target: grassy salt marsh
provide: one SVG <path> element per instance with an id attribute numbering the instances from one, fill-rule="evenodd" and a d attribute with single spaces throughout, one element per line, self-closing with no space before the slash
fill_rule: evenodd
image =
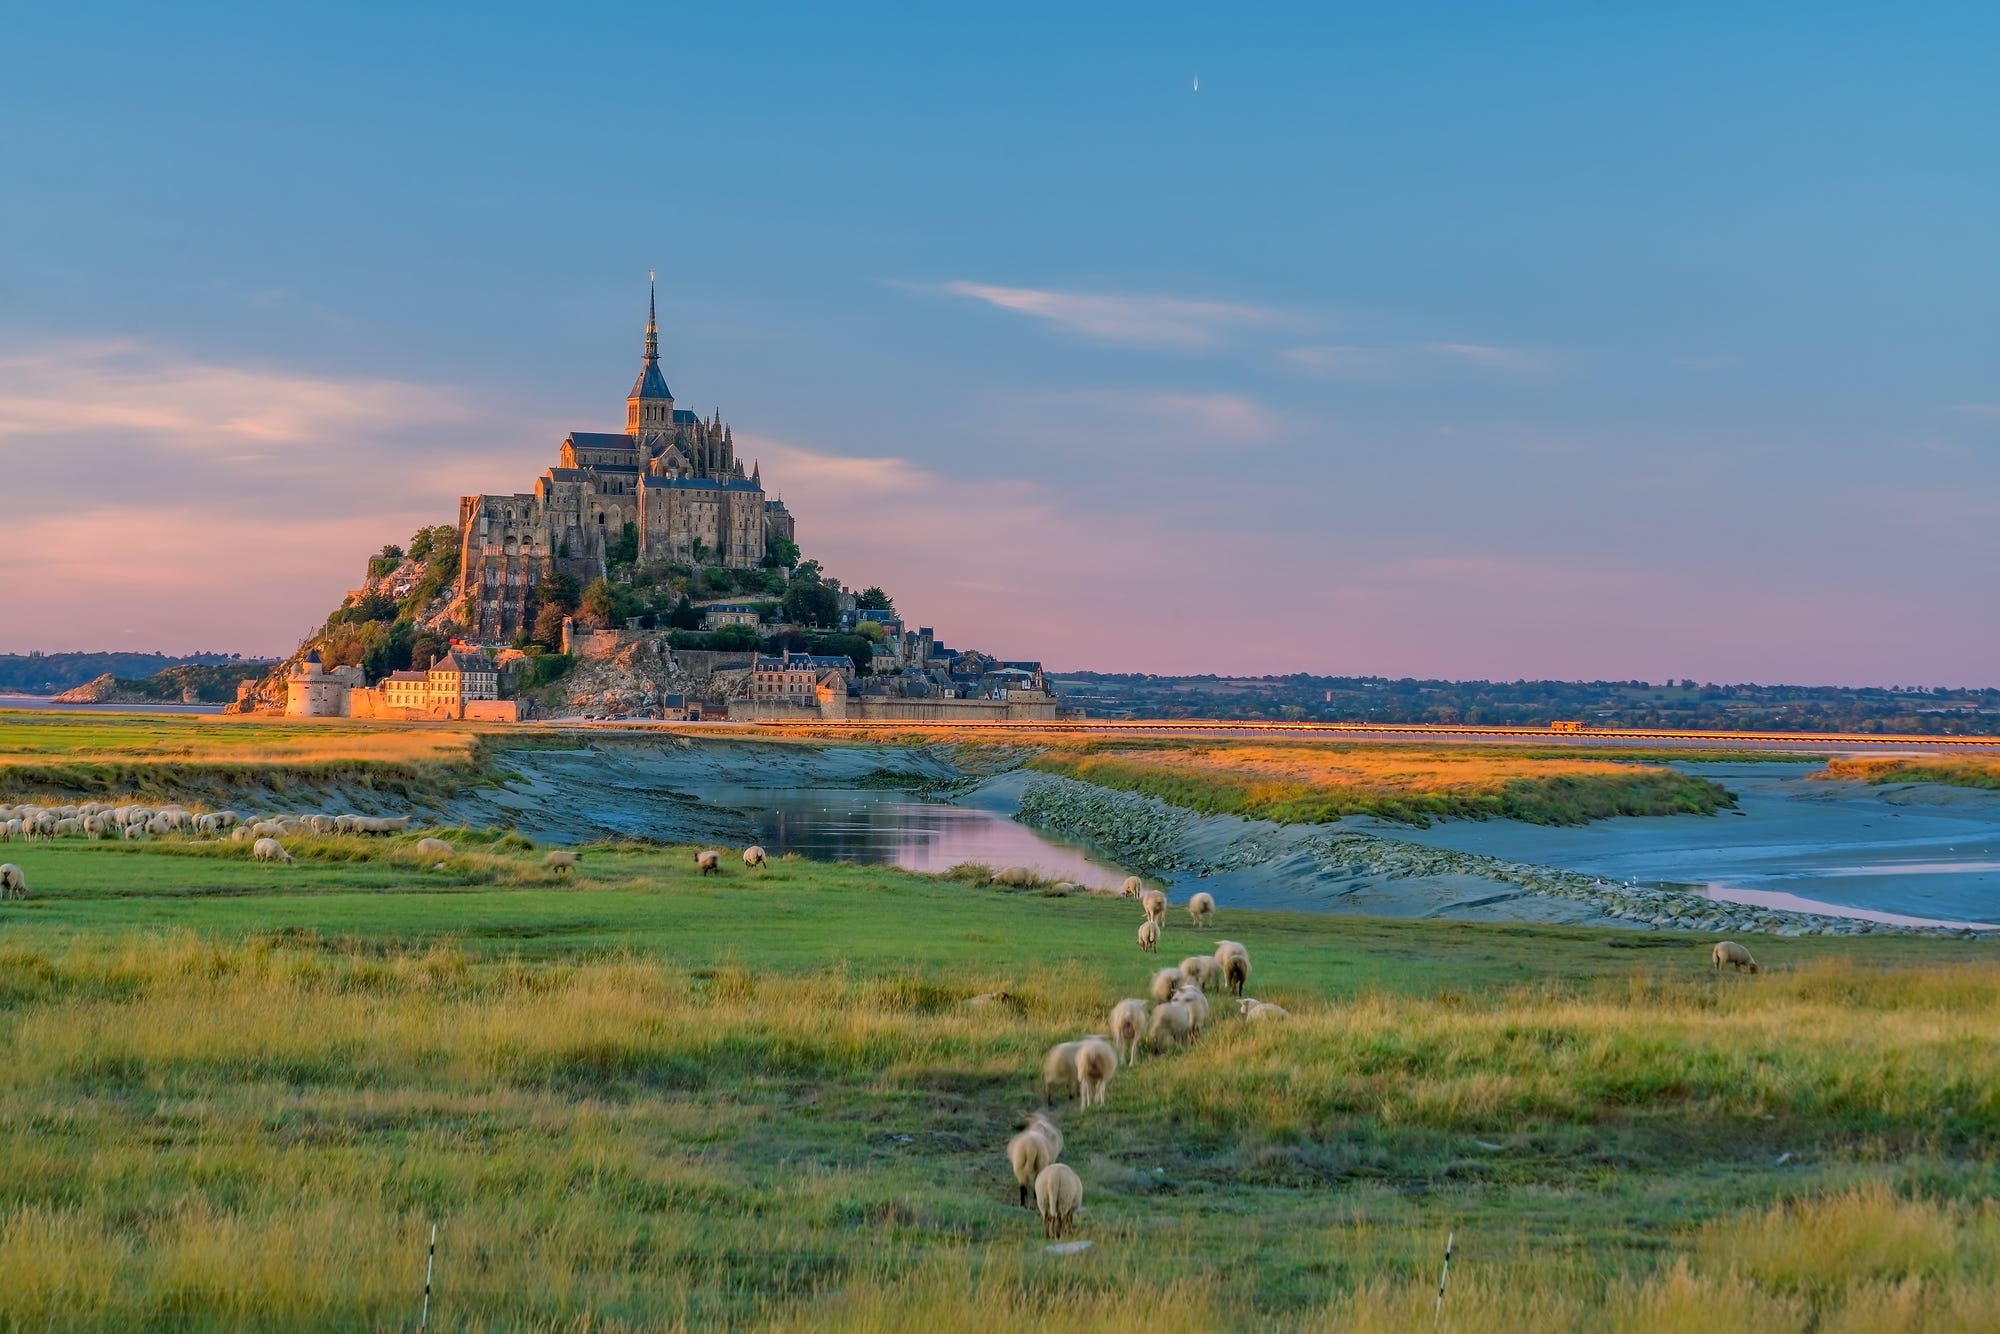
<path id="1" fill-rule="evenodd" d="M 590 848 L 575 880 L 557 880 L 518 839 L 458 834 L 465 855 L 444 871 L 423 870 L 410 839 L 290 839 L 297 866 L 258 865 L 234 845 L 8 844 L 35 897 L 0 906 L 0 1328 L 412 1325 L 430 1223 L 440 1224 L 437 1328 L 1017 1328 L 1024 1322 L 1085 1329 L 1229 1328 L 1427 1328 L 1444 1232 L 1459 1237 L 1445 1326 L 1460 1329 L 1977 1329 L 1999 1324 L 2000 965 L 1990 943 L 1917 939 L 1755 940 L 1763 975 L 1714 974 L 1705 937 L 1231 912 L 1197 937 L 1176 909 L 1158 959 L 1133 945 L 1134 904 L 788 860 L 701 881 L 685 849 Z M 1060 1117 L 1086 1191 L 1082 1256 L 1044 1255 L 1039 1224 L 1017 1207 L 1002 1153 L 1050 1043 L 1090 1030 L 1160 962 L 1212 946 L 1217 935 L 1245 942 L 1256 964 L 1250 990 L 1293 1010 L 1290 1023 L 1254 1027 L 1219 1018 L 1197 1047 L 1119 1072 L 1106 1110 Z M 969 1010 L 967 997 L 1001 990 L 1015 1002 Z"/>

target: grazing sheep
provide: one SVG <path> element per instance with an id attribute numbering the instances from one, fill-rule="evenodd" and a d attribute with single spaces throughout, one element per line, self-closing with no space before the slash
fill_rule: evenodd
<path id="1" fill-rule="evenodd" d="M 1198 892 L 1191 896 L 1187 906 L 1194 926 L 1200 927 L 1208 924 L 1215 910 L 1215 903 L 1212 895 L 1206 892 Z"/>
<path id="2" fill-rule="evenodd" d="M 720 862 L 720 852 L 713 850 L 704 850 L 697 853 L 696 858 L 696 864 L 700 875 L 705 876 L 719 872 Z"/>
<path id="3" fill-rule="evenodd" d="M 1205 991 L 1214 985 L 1220 974 L 1220 968 L 1212 956 L 1192 956 L 1181 961 L 1179 971 L 1189 983 Z"/>
<path id="4" fill-rule="evenodd" d="M 254 828 L 248 825 L 239 824 L 230 831 L 230 841 L 236 844 L 253 840 L 256 836 Z"/>
<path id="5" fill-rule="evenodd" d="M 1149 993 L 1155 1003 L 1165 1003 L 1171 1000 L 1173 992 L 1179 989 L 1187 980 L 1179 968 L 1165 968 L 1157 971 L 1154 975 L 1149 986 Z"/>
<path id="6" fill-rule="evenodd" d="M 764 849 L 756 844 L 744 849 L 742 856 L 746 867 L 755 868 L 766 866 L 766 854 Z"/>
<path id="7" fill-rule="evenodd" d="M 26 899 L 27 891 L 24 873 L 19 866 L 11 863 L 0 864 L 0 900 L 9 899 Z"/>
<path id="8" fill-rule="evenodd" d="M 1037 1207 L 1044 1221 L 1046 1238 L 1059 1239 L 1069 1231 L 1082 1202 L 1083 1190 L 1080 1180 L 1071 1168 L 1059 1162 L 1045 1167 L 1035 1179 L 1035 1195 Z"/>
<path id="9" fill-rule="evenodd" d="M 993 883 L 1006 886 L 1025 888 L 1035 885 L 1039 878 L 1031 868 L 1016 866 L 1006 868 L 993 876 Z"/>
<path id="10" fill-rule="evenodd" d="M 1083 1040 L 1077 1040 L 1059 1044 L 1051 1048 L 1045 1057 L 1043 1072 L 1043 1087 L 1044 1101 L 1052 1106 L 1057 1102 L 1059 1092 L 1077 1084 L 1076 1057 Z"/>
<path id="11" fill-rule="evenodd" d="M 1219 940 L 1214 957 L 1232 994 L 1241 997 L 1250 972 L 1250 961 L 1247 950 L 1238 942 Z"/>
<path id="12" fill-rule="evenodd" d="M 1142 951 L 1152 952 L 1157 946 L 1160 934 L 1160 929 L 1158 921 L 1148 918 L 1137 930 L 1137 941 Z"/>
<path id="13" fill-rule="evenodd" d="M 1053 1123 L 1038 1113 L 1030 1117 L 1022 1130 L 1009 1141 L 1007 1155 L 1017 1183 L 1020 1207 L 1031 1208 L 1031 1191 L 1040 1173 L 1057 1159 L 1061 1150 L 1045 1131 L 1054 1130 Z"/>
<path id="14" fill-rule="evenodd" d="M 1155 1007 L 1152 1011 L 1148 1037 L 1155 1047 L 1166 1045 L 1185 1045 L 1191 1040 L 1194 1030 L 1193 1016 L 1187 1004 L 1175 1000 Z"/>
<path id="15" fill-rule="evenodd" d="M 1206 997 L 1200 988 L 1190 985 L 1177 990 L 1173 995 L 1170 1003 L 1183 1004 L 1188 1008 L 1192 1024 L 1192 1033 L 1198 1036 L 1207 1025 L 1210 1012 Z"/>
<path id="16" fill-rule="evenodd" d="M 1246 997 L 1240 1004 L 1243 1017 L 1249 1021 L 1280 1020 L 1291 1017 L 1288 1011 L 1275 1004 Z"/>
<path id="17" fill-rule="evenodd" d="M 1111 1044 L 1102 1038 L 1093 1036 L 1082 1040 L 1076 1055 L 1080 1101 L 1080 1106 L 1087 1109 L 1094 1103 L 1100 1107 L 1104 1105 L 1108 1083 L 1118 1066 L 1118 1057 Z"/>
<path id="18" fill-rule="evenodd" d="M 447 841 L 433 837 L 426 837 L 417 842 L 415 850 L 418 855 L 426 860 L 439 859 L 450 860 L 457 855 L 456 849 Z"/>
<path id="19" fill-rule="evenodd" d="M 1148 919 L 1159 921 L 1163 926 L 1167 909 L 1166 894 L 1157 890 L 1146 890 L 1140 896 L 1141 905 Z"/>
<path id="20" fill-rule="evenodd" d="M 258 838 L 253 846 L 253 857 L 260 862 L 280 862 L 284 864 L 292 864 L 293 858 L 275 838 Z"/>
<path id="21" fill-rule="evenodd" d="M 1137 1064 L 1139 1046 L 1146 1027 L 1146 1003 L 1143 999 L 1129 998 L 1119 1002 L 1110 1012 L 1110 1035 L 1122 1060 L 1129 1064 Z"/>
<path id="22" fill-rule="evenodd" d="M 1140 878 L 1135 876 L 1128 876 L 1122 883 L 1120 891 L 1122 896 L 1130 898 L 1137 898 L 1144 889 L 1144 885 Z"/>
<path id="23" fill-rule="evenodd" d="M 252 835 L 259 838 L 282 836 L 287 832 L 279 821 L 262 820 L 251 824 Z"/>
<path id="24" fill-rule="evenodd" d="M 561 850 L 552 850 L 545 855 L 543 862 L 545 869 L 561 874 L 572 873 L 581 860 L 581 854 L 575 851 Z"/>
<path id="25" fill-rule="evenodd" d="M 1746 966 L 1753 975 L 1759 972 L 1759 966 L 1746 947 L 1734 942 L 1725 941 L 1716 943 L 1712 951 L 1713 967 L 1718 970 L 1725 964 L 1731 965 L 1734 971 L 1740 972 Z"/>

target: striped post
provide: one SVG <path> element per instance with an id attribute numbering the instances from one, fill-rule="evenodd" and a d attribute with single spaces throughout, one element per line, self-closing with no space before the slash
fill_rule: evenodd
<path id="1" fill-rule="evenodd" d="M 1454 1247 L 1455 1231 L 1448 1231 L 1447 1243 L 1434 1311 L 1434 1328 L 1441 1322 L 1442 1309 L 1449 1269 Z"/>
<path id="2" fill-rule="evenodd" d="M 434 1222 L 431 1232 L 427 1262 L 422 1308 L 420 1319 L 420 1331 L 427 1330 L 429 1304 L 431 1295 L 435 1258 L 437 1227 Z"/>

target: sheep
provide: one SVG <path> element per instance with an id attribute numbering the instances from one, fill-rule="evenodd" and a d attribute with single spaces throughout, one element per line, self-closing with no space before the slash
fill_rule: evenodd
<path id="1" fill-rule="evenodd" d="M 1167 899 L 1163 892 L 1156 890 L 1146 890 L 1140 896 L 1141 905 L 1148 919 L 1157 921 L 1164 925 L 1167 908 Z"/>
<path id="2" fill-rule="evenodd" d="M 415 850 L 419 857 L 429 861 L 440 859 L 449 860 L 457 856 L 457 850 L 447 841 L 434 837 L 425 837 L 416 844 Z"/>
<path id="3" fill-rule="evenodd" d="M 544 856 L 543 862 L 544 868 L 559 874 L 572 873 L 580 861 L 582 854 L 574 851 L 562 850 L 552 850 Z"/>
<path id="4" fill-rule="evenodd" d="M 1076 1040 L 1058 1044 L 1050 1049 L 1045 1057 L 1043 1071 L 1043 1101 L 1051 1106 L 1056 1103 L 1059 1092 L 1077 1084 L 1076 1056 L 1082 1040 Z"/>
<path id="5" fill-rule="evenodd" d="M 1164 1045 L 1184 1045 L 1191 1039 L 1194 1029 L 1193 1016 L 1187 1004 L 1175 1000 L 1155 1007 L 1152 1012 L 1148 1035 L 1150 1041 L 1157 1047 Z"/>
<path id="6" fill-rule="evenodd" d="M 1178 1003 L 1187 1006 L 1190 1015 L 1192 1035 L 1198 1035 L 1207 1025 L 1210 1012 L 1206 997 L 1200 988 L 1190 985 L 1177 990 L 1172 997 L 1170 1003 Z"/>
<path id="7" fill-rule="evenodd" d="M 1157 947 L 1160 934 L 1159 922 L 1149 918 L 1137 928 L 1137 941 L 1142 951 L 1151 952 Z"/>
<path id="8" fill-rule="evenodd" d="M 1240 1003 L 1242 1016 L 1248 1021 L 1280 1020 L 1291 1017 L 1289 1011 L 1275 1004 L 1251 998 L 1245 998 Z"/>
<path id="9" fill-rule="evenodd" d="M 1119 1002 L 1110 1012 L 1110 1034 L 1121 1058 L 1127 1063 L 1136 1065 L 1139 1047 L 1146 1025 L 1146 1003 L 1143 999 L 1129 998 Z"/>
<path id="10" fill-rule="evenodd" d="M 756 844 L 744 849 L 742 856 L 746 867 L 758 868 L 766 866 L 766 854 L 764 849 Z"/>
<path id="11" fill-rule="evenodd" d="M 1035 1179 L 1035 1195 L 1037 1207 L 1044 1221 L 1046 1238 L 1059 1239 L 1069 1231 L 1082 1202 L 1083 1190 L 1080 1180 L 1071 1168 L 1059 1162 L 1045 1167 Z"/>
<path id="12" fill-rule="evenodd" d="M 253 857 L 260 862 L 279 862 L 290 865 L 294 859 L 275 838 L 259 838 L 253 846 Z"/>
<path id="13" fill-rule="evenodd" d="M 25 876 L 20 867 L 12 863 L 0 864 L 0 900 L 9 899 L 25 900 L 27 896 Z"/>
<path id="14" fill-rule="evenodd" d="M 1082 1040 L 1076 1055 L 1080 1106 L 1087 1109 L 1093 1102 L 1100 1107 L 1104 1106 L 1108 1082 L 1118 1067 L 1118 1057 L 1111 1044 L 1102 1038 L 1093 1036 Z"/>
<path id="15" fill-rule="evenodd" d="M 720 861 L 720 852 L 715 850 L 704 850 L 697 853 L 696 858 L 696 864 L 700 875 L 705 876 L 715 873 L 719 873 Z"/>
<path id="16" fill-rule="evenodd" d="M 1725 941 L 1716 943 L 1712 951 L 1713 967 L 1718 970 L 1725 964 L 1731 965 L 1733 970 L 1740 972 L 1745 966 L 1754 975 L 1761 970 L 1747 948 L 1735 942 Z"/>
<path id="17" fill-rule="evenodd" d="M 1179 970 L 1189 983 L 1205 991 L 1211 988 L 1217 980 L 1220 970 L 1214 958 L 1210 956 L 1192 956 L 1182 960 L 1179 966 Z"/>
<path id="18" fill-rule="evenodd" d="M 1045 1132 L 1054 1129 L 1053 1123 L 1038 1113 L 1031 1116 L 1021 1131 L 1010 1140 L 1007 1147 L 1007 1155 L 1017 1183 L 1020 1205 L 1024 1208 L 1031 1208 L 1030 1195 L 1039 1174 L 1057 1159 L 1061 1150 Z"/>
<path id="19" fill-rule="evenodd" d="M 1194 926 L 1199 927 L 1207 925 L 1215 910 L 1215 903 L 1212 895 L 1206 892 L 1198 892 L 1190 897 L 1187 907 Z"/>
<path id="20" fill-rule="evenodd" d="M 1149 986 L 1149 993 L 1155 1003 L 1165 1003 L 1171 1000 L 1173 992 L 1185 983 L 1186 979 L 1181 970 L 1177 968 L 1162 968 L 1155 973 Z"/>
<path id="21" fill-rule="evenodd" d="M 76 817 L 66 817 L 57 819 L 52 830 L 55 837 L 69 837 L 78 835 L 83 832 L 83 821 Z"/>
<path id="22" fill-rule="evenodd" d="M 230 831 L 230 843 L 241 843 L 253 840 L 256 836 L 254 828 L 248 825 L 239 824 Z"/>
<path id="23" fill-rule="evenodd" d="M 1218 942 L 1214 957 L 1232 994 L 1241 997 L 1250 972 L 1250 961 L 1247 950 L 1239 943 L 1227 940 Z"/>
<path id="24" fill-rule="evenodd" d="M 1122 883 L 1120 894 L 1128 898 L 1137 898 L 1144 889 L 1143 881 L 1138 877 L 1128 875 Z"/>
<path id="25" fill-rule="evenodd" d="M 283 836 L 287 832 L 281 822 L 269 820 L 261 820 L 251 824 L 251 830 L 254 837 L 259 838 L 275 838 Z"/>
<path id="26" fill-rule="evenodd" d="M 1006 868 L 993 876 L 993 883 L 1005 886 L 1023 888 L 1032 887 L 1039 879 L 1035 871 L 1027 867 L 1015 866 Z"/>
<path id="27" fill-rule="evenodd" d="M 309 831 L 317 835 L 325 835 L 338 832 L 337 821 L 336 817 L 315 814 L 304 817 L 304 823 Z"/>

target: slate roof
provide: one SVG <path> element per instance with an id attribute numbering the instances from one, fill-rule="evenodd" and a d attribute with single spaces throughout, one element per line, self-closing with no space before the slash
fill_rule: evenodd
<path id="1" fill-rule="evenodd" d="M 566 439 L 576 447 L 588 449 L 634 451 L 637 446 L 636 438 L 622 433 L 572 431 Z"/>
<path id="2" fill-rule="evenodd" d="M 462 674 L 474 672 L 491 672 L 496 669 L 484 656 L 463 650 L 453 650 L 440 659 L 433 663 L 431 670 L 435 672 L 457 672 Z"/>
<path id="3" fill-rule="evenodd" d="M 647 359 L 627 398 L 662 399 L 671 399 L 672 395 L 655 360 Z"/>
<path id="4" fill-rule="evenodd" d="M 761 486 L 746 479 L 673 478 L 649 474 L 641 479 L 643 485 L 650 489 L 679 489 L 748 492 L 762 492 Z"/>

